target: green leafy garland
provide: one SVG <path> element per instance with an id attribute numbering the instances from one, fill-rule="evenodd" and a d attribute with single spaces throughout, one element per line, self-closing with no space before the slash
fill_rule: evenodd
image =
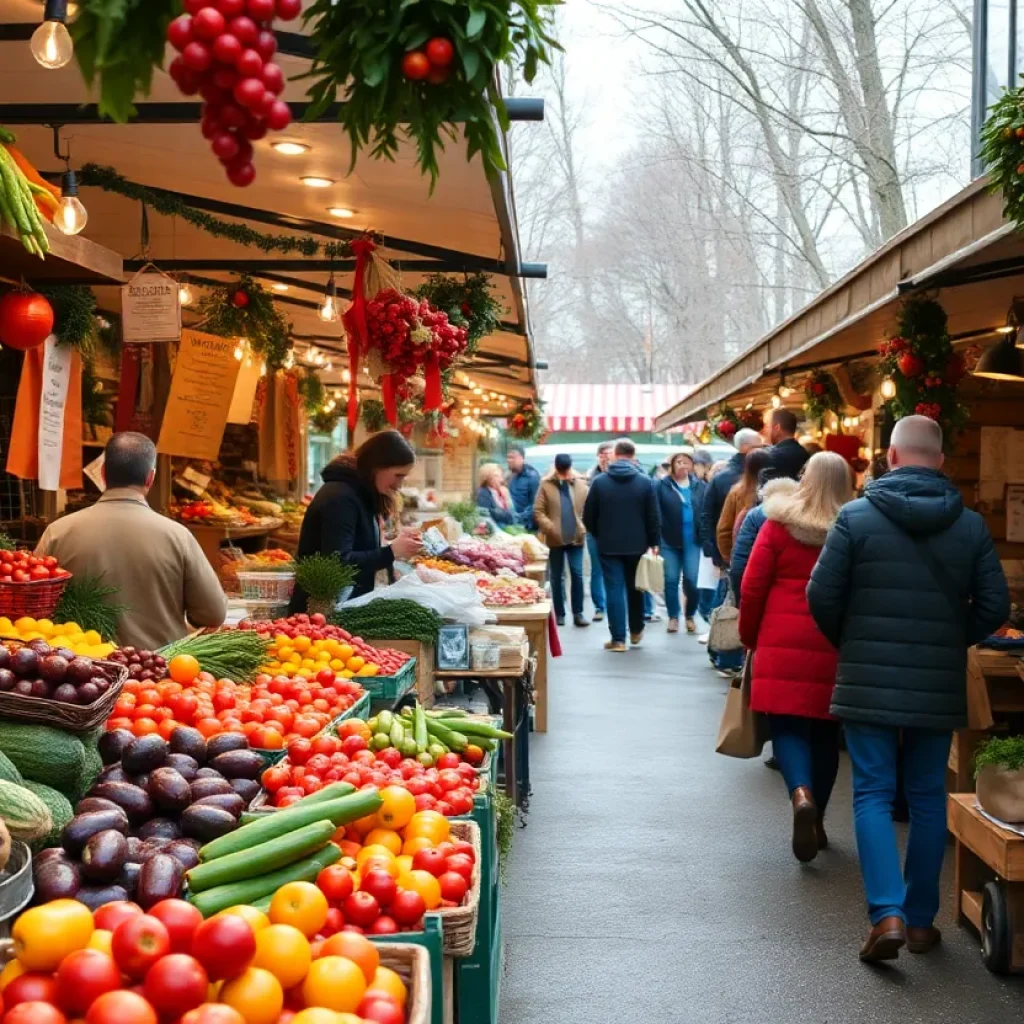
<path id="1" fill-rule="evenodd" d="M 166 31 L 169 24 L 182 10 L 181 0 L 79 0 L 79 14 L 69 27 L 75 46 L 75 56 L 85 81 L 90 86 L 99 79 L 98 101 L 100 115 L 123 124 L 135 115 L 134 98 L 139 93 L 149 95 L 155 68 L 162 67 L 166 43 Z"/>
<path id="2" fill-rule="evenodd" d="M 303 400 L 304 407 L 307 415 L 313 416 L 326 404 L 326 391 L 322 381 L 314 369 L 307 368 L 303 374 L 298 377 L 298 391 Z"/>
<path id="3" fill-rule="evenodd" d="M 54 313 L 55 333 L 58 343 L 78 349 L 82 354 L 89 354 L 95 349 L 99 328 L 96 317 L 96 301 L 92 290 L 88 286 L 52 285 L 39 290 L 50 303 Z"/>
<path id="4" fill-rule="evenodd" d="M 316 433 L 331 435 L 342 418 L 347 416 L 347 402 L 341 401 L 336 404 L 334 408 L 329 410 L 322 408 L 313 413 L 310 418 L 311 429 Z"/>
<path id="5" fill-rule="evenodd" d="M 506 423 L 506 431 L 509 436 L 517 440 L 534 442 L 538 442 L 547 432 L 544 421 L 543 410 L 543 402 L 526 399 L 520 402 L 508 417 Z"/>
<path id="6" fill-rule="evenodd" d="M 281 368 L 291 347 L 290 326 L 274 304 L 270 293 L 250 277 L 243 275 L 237 282 L 225 285 L 203 296 L 196 307 L 203 320 L 196 328 L 218 336 L 246 338 L 252 351 L 264 359 L 269 373 Z M 244 304 L 236 304 L 240 292 L 247 298 Z"/>
<path id="7" fill-rule="evenodd" d="M 340 258 L 351 254 L 348 242 L 322 242 L 311 236 L 275 235 L 257 231 L 247 225 L 224 220 L 192 207 L 178 198 L 157 192 L 122 177 L 112 168 L 90 163 L 83 166 L 80 176 L 81 184 L 99 188 L 145 204 L 160 214 L 177 217 L 212 236 L 226 239 L 267 253 L 298 254 L 308 257 L 321 256 L 328 259 Z"/>
<path id="8" fill-rule="evenodd" d="M 495 332 L 505 311 L 502 306 L 492 295 L 493 287 L 489 276 L 481 272 L 461 278 L 454 276 L 438 274 L 430 275 L 426 282 L 413 291 L 417 297 L 425 299 L 438 309 L 446 313 L 451 324 L 467 329 L 467 342 L 466 355 L 471 355 L 476 349 L 481 339 Z"/>
<path id="9" fill-rule="evenodd" d="M 361 417 L 363 425 L 369 433 L 375 433 L 385 429 L 389 425 L 383 402 L 375 399 L 370 399 L 361 402 Z"/>
<path id="10" fill-rule="evenodd" d="M 887 404 L 896 420 L 911 414 L 927 416 L 937 421 L 943 429 L 944 444 L 949 448 L 958 433 L 963 429 L 968 417 L 967 408 L 957 399 L 957 389 L 967 372 L 963 357 L 954 351 L 947 330 L 947 315 L 940 303 L 930 299 L 915 297 L 904 302 L 900 310 L 896 334 L 879 346 L 882 373 L 893 380 L 896 394 Z"/>
<path id="11" fill-rule="evenodd" d="M 723 403 L 714 415 L 709 417 L 711 429 L 720 439 L 731 443 L 738 430 L 742 428 L 760 430 L 763 425 L 763 415 L 760 410 L 744 408 L 738 412 L 731 406 Z"/>
<path id="12" fill-rule="evenodd" d="M 1002 191 L 1004 216 L 1019 227 L 1024 226 L 1024 88 L 1005 89 L 1001 96 L 991 107 L 980 133 L 981 140 L 980 157 L 988 172 L 992 191 Z"/>
<path id="13" fill-rule="evenodd" d="M 830 412 L 838 417 L 845 406 L 839 390 L 838 384 L 832 374 L 820 369 L 811 373 L 805 384 L 804 394 L 806 411 L 808 418 L 818 423 L 819 427 L 824 427 L 825 418 Z"/>
<path id="14" fill-rule="evenodd" d="M 316 0 L 303 15 L 316 53 L 308 77 L 315 79 L 308 93 L 311 103 L 307 118 L 319 117 L 335 100 L 341 100 L 338 117 L 351 143 L 353 168 L 361 148 L 369 148 L 372 158 L 395 159 L 402 137 L 415 143 L 420 171 L 430 177 L 432 190 L 439 174 L 438 150 L 444 148 L 445 139 L 457 140 L 460 126 L 467 145 L 467 160 L 479 153 L 489 177 L 506 168 L 495 122 L 505 131 L 510 125 L 497 84 L 496 66 L 501 63 L 517 69 L 528 83 L 534 79 L 540 62 L 548 62 L 550 51 L 559 45 L 548 33 L 551 10 L 560 0 L 469 0 L 465 3 L 437 0 Z M 454 45 L 454 59 L 448 69 L 431 71 L 434 82 L 409 80 L 401 69 L 405 55 L 440 37 Z"/>

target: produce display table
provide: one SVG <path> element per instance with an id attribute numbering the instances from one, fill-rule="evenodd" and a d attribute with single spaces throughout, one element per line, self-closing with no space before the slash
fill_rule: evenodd
<path id="1" fill-rule="evenodd" d="M 427 708 L 432 707 L 435 699 L 434 690 L 435 659 L 434 646 L 415 640 L 375 639 L 370 641 L 376 646 L 394 649 L 408 654 L 416 659 L 416 692 L 420 704 Z"/>
<path id="2" fill-rule="evenodd" d="M 978 647 L 968 650 L 967 671 L 969 680 L 977 692 L 986 692 L 993 719 L 997 722 L 1005 722 L 1009 716 L 1024 713 L 1024 663 L 1017 652 L 999 651 Z M 989 734 L 987 730 L 966 729 L 955 733 L 950 753 L 949 768 L 953 776 L 950 787 L 951 791 L 961 793 L 974 791 L 973 759 L 977 746 Z"/>
<path id="3" fill-rule="evenodd" d="M 955 838 L 955 911 L 958 922 L 967 921 L 981 934 L 984 962 L 991 971 L 999 974 L 1024 971 L 1024 836 L 999 827 L 979 811 L 974 793 L 950 794 L 948 801 L 948 826 Z"/>
<path id="4" fill-rule="evenodd" d="M 204 525 L 192 523 L 183 524 L 195 537 L 215 572 L 219 572 L 220 564 L 219 554 L 221 543 L 226 540 L 251 539 L 255 538 L 254 550 L 264 550 L 268 545 L 267 537 L 279 527 L 275 524 L 232 527 L 220 525 Z"/>
<path id="5" fill-rule="evenodd" d="M 548 566 L 548 560 L 540 560 L 526 563 L 525 568 L 525 573 L 526 577 L 540 584 L 544 583 L 547 574 Z"/>
<path id="6" fill-rule="evenodd" d="M 523 627 L 530 643 L 531 651 L 537 660 L 534 678 L 535 704 L 535 726 L 537 731 L 542 733 L 547 731 L 548 704 L 547 697 L 548 629 L 548 621 L 551 615 L 552 605 L 550 599 L 531 605 L 490 609 L 496 614 L 499 626 L 514 625 Z"/>

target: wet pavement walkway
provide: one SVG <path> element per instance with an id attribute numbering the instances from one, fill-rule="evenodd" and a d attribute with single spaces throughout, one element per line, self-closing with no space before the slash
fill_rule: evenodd
<path id="1" fill-rule="evenodd" d="M 693 636 L 665 634 L 664 622 L 649 626 L 643 646 L 622 656 L 600 650 L 607 635 L 604 625 L 562 630 L 565 656 L 549 663 L 550 732 L 531 737 L 532 799 L 526 827 L 517 832 L 502 901 L 506 964 L 501 996 L 501 1024 L 860 1024 L 1003 1024 L 1024 1019 L 1024 978 L 1000 980 L 983 968 L 975 935 L 954 925 L 947 897 L 939 920 L 946 942 L 926 958 L 904 954 L 892 969 L 860 965 L 856 955 L 867 929 L 852 826 L 848 764 L 845 759 L 826 822 L 832 847 L 808 867 L 797 864 L 789 850 L 788 807 L 781 779 L 759 760 L 739 761 L 716 755 L 713 747 L 726 689 Z M 952 893 L 951 846 L 944 894 Z"/>

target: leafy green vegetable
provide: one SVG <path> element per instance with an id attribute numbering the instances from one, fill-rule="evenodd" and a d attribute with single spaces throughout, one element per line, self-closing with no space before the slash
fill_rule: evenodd
<path id="1" fill-rule="evenodd" d="M 331 621 L 355 635 L 370 639 L 414 640 L 429 645 L 435 645 L 439 627 L 444 623 L 443 618 L 431 609 L 411 600 L 387 600 L 379 599 L 357 608 L 343 608 L 332 615 Z"/>
<path id="2" fill-rule="evenodd" d="M 992 737 L 980 745 L 975 756 L 975 776 L 977 776 L 982 768 L 987 765 L 993 765 L 1009 771 L 1014 771 L 1024 768 L 1024 736 L 1013 736 L 1011 737 Z"/>
<path id="3" fill-rule="evenodd" d="M 96 318 L 96 299 L 91 289 L 86 286 L 64 285 L 52 285 L 39 290 L 46 297 L 54 311 L 54 332 L 59 344 L 76 348 L 84 354 L 90 354 L 95 346 L 98 333 L 98 324 Z"/>
<path id="4" fill-rule="evenodd" d="M 254 630 L 244 629 L 229 629 L 205 634 L 194 634 L 169 644 L 158 652 L 168 661 L 177 654 L 190 654 L 196 658 L 202 670 L 209 672 L 217 678 L 228 678 L 240 683 L 250 682 L 266 662 L 270 641 Z"/>
<path id="5" fill-rule="evenodd" d="M 449 502 L 445 507 L 446 514 L 457 521 L 467 533 L 472 533 L 481 520 L 477 510 L 477 505 L 475 501 Z"/>
<path id="6" fill-rule="evenodd" d="M 298 561 L 296 567 L 296 585 L 302 588 L 310 598 L 318 602 L 335 601 L 345 588 L 353 584 L 357 575 L 357 570 L 354 566 L 342 563 L 338 554 L 334 552 L 328 555 L 313 554 Z"/>
<path id="7" fill-rule="evenodd" d="M 106 585 L 102 576 L 76 575 L 66 584 L 53 616 L 53 622 L 76 622 L 85 630 L 96 630 L 105 642 L 115 641 L 117 627 L 122 614 L 129 610 L 128 605 L 117 604 L 110 601 L 120 592 L 118 587 Z"/>

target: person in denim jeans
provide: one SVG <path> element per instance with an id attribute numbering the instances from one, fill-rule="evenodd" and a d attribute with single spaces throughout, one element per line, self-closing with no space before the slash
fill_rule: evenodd
<path id="1" fill-rule="evenodd" d="M 807 587 L 808 604 L 819 629 L 840 654 L 831 711 L 843 724 L 852 769 L 855 830 L 871 928 L 859 955 L 865 963 L 896 959 L 905 944 L 911 953 L 926 953 L 942 940 L 934 921 L 940 902 L 940 876 L 946 845 L 946 768 L 952 733 L 967 726 L 966 659 L 968 647 L 981 641 L 1005 622 L 1011 609 L 1007 584 L 990 532 L 978 512 L 964 508 L 959 489 L 940 472 L 944 457 L 941 426 L 925 416 L 908 416 L 895 423 L 889 449 L 890 472 L 867 486 L 863 497 L 845 505 L 830 533 Z M 892 816 L 900 762 L 911 819 L 905 865 L 901 861 Z"/>
<path id="2" fill-rule="evenodd" d="M 606 590 L 601 566 L 599 550 L 596 537 L 588 532 L 586 536 L 586 546 L 590 564 L 590 585 L 591 599 L 594 606 L 593 622 L 599 622 L 604 619 L 606 608 Z M 607 470 L 614 447 L 614 442 L 609 441 L 600 443 L 597 450 L 597 462 L 588 475 L 588 483 L 592 485 L 595 479 Z"/>
<path id="3" fill-rule="evenodd" d="M 686 450 L 675 454 L 671 459 L 669 475 L 656 484 L 662 523 L 661 551 L 665 569 L 665 600 L 668 616 L 668 633 L 678 633 L 681 609 L 679 592 L 681 581 L 685 602 L 685 625 L 688 633 L 696 632 L 694 617 L 698 601 L 696 584 L 701 550 L 698 532 L 706 485 L 693 474 L 694 464 L 691 450 Z"/>

